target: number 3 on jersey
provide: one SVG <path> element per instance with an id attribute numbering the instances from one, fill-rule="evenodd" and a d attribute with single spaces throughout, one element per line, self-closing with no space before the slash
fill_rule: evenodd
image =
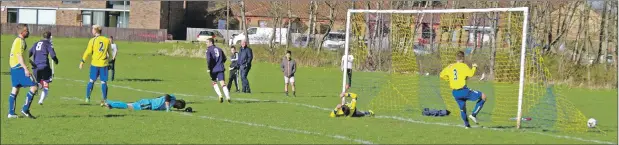
<path id="1" fill-rule="evenodd" d="M 458 78 L 457 70 L 455 69 L 453 70 L 454 74 L 454 80 L 457 80 Z"/>

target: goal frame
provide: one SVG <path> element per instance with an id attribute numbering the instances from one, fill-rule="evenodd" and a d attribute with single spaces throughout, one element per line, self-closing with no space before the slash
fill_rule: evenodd
<path id="1" fill-rule="evenodd" d="M 346 19 L 346 26 L 345 47 L 344 56 L 349 56 L 349 48 L 351 25 L 351 15 L 354 13 L 365 13 L 388 14 L 401 14 L 408 13 L 406 14 L 439 13 L 464 13 L 487 12 L 523 12 L 524 19 L 523 24 L 522 38 L 521 47 L 519 88 L 518 93 L 518 102 L 517 123 L 516 128 L 520 129 L 521 125 L 522 111 L 522 103 L 524 87 L 524 74 L 525 68 L 527 39 L 529 12 L 529 7 L 516 7 L 514 8 L 496 8 L 474 9 L 449 9 L 427 10 L 378 10 L 356 9 L 348 9 Z M 342 88 L 342 92 L 346 92 L 346 85 L 347 73 L 343 73 Z M 343 67 L 346 68 L 348 63 L 342 63 Z"/>

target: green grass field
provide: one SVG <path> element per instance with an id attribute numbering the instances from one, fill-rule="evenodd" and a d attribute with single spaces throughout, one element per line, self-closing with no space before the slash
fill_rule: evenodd
<path id="1" fill-rule="evenodd" d="M 255 63 L 249 76 L 253 94 L 231 93 L 233 104 L 218 103 L 205 67 L 205 60 L 196 58 L 174 57 L 157 55 L 157 50 L 172 48 L 174 44 L 130 42 L 117 42 L 120 50 L 117 62 L 117 76 L 115 81 L 110 82 L 108 97 L 111 100 L 136 101 L 141 98 L 158 96 L 162 93 L 172 93 L 189 102 L 188 106 L 198 112 L 192 113 L 114 110 L 109 110 L 98 105 L 101 95 L 101 86 L 97 83 L 93 91 L 91 104 L 84 104 L 85 89 L 89 69 L 78 69 L 78 65 L 87 42 L 86 38 L 54 38 L 54 45 L 61 63 L 56 66 L 56 75 L 50 87 L 50 95 L 43 106 L 33 103 L 31 110 L 38 118 L 34 120 L 25 118 L 11 119 L 6 118 L 11 83 L 8 64 L 8 57 L 14 36 L 2 34 L 1 43 L 1 80 L 1 144 L 43 143 L 48 144 L 87 144 L 99 143 L 120 144 L 129 143 L 152 144 L 198 144 L 202 143 L 217 144 L 223 143 L 302 144 L 310 143 L 321 144 L 401 144 L 405 143 L 426 144 L 434 143 L 461 144 L 491 144 L 514 143 L 520 144 L 543 143 L 574 144 L 617 143 L 617 90 L 590 90 L 574 88 L 564 92 L 575 105 L 588 116 L 595 117 L 598 121 L 600 129 L 606 132 L 570 133 L 545 132 L 534 130 L 523 130 L 475 127 L 470 129 L 463 129 L 459 117 L 436 118 L 410 117 L 412 115 L 386 115 L 376 112 L 376 117 L 366 118 L 328 118 L 329 112 L 339 100 L 337 96 L 341 90 L 341 73 L 338 68 L 314 68 L 300 67 L 297 72 L 297 97 L 291 98 L 285 97 L 283 93 L 283 79 L 277 64 Z M 352 82 L 367 87 L 373 85 L 380 86 L 380 73 L 356 72 L 353 78 L 376 78 L 367 80 L 361 79 Z M 371 90 L 352 90 L 360 93 L 360 110 L 367 110 L 372 99 Z M 26 90 L 22 89 L 17 98 L 17 110 L 21 109 Z M 495 107 L 490 100 L 482 112 L 489 112 Z M 478 87 L 483 91 L 490 88 L 482 83 L 476 83 L 471 87 Z M 27 45 L 32 45 L 40 37 L 30 37 Z M 488 118 L 480 117 L 480 122 L 488 121 Z"/>

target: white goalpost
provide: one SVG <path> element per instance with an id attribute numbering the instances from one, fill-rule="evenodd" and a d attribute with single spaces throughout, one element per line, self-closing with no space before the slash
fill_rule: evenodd
<path id="1" fill-rule="evenodd" d="M 520 52 L 520 60 L 518 90 L 518 113 L 513 115 L 517 116 L 516 128 L 520 128 L 522 115 L 523 96 L 525 84 L 525 68 L 527 41 L 529 7 L 516 7 L 514 8 L 496 8 L 474 9 L 448 9 L 426 10 L 378 10 L 356 9 L 348 9 L 346 17 L 346 30 L 344 50 L 344 56 L 348 56 L 351 52 L 350 51 L 351 33 L 353 33 L 351 29 L 352 25 L 351 19 L 353 14 L 363 13 L 378 14 L 439 14 L 462 13 L 479 13 L 502 12 L 522 12 L 524 18 L 522 24 L 522 38 Z M 342 74 L 342 92 L 346 91 L 347 79 L 347 73 L 344 71 Z M 342 63 L 343 67 L 347 68 L 348 63 Z M 355 61 L 357 60 L 357 56 L 355 56 Z"/>

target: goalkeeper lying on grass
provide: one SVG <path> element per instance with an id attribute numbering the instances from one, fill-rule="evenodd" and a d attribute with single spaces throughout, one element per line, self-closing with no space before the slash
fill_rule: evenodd
<path id="1" fill-rule="evenodd" d="M 171 108 L 182 109 L 184 109 L 186 104 L 184 100 L 180 99 L 181 100 L 177 100 L 174 95 L 172 95 L 166 94 L 166 95 L 155 98 L 149 99 L 141 99 L 135 102 L 129 103 L 127 103 L 119 101 L 113 101 L 109 100 L 105 102 L 105 106 L 107 106 L 109 110 L 113 108 L 117 109 L 121 109 L 140 110 L 152 110 L 161 111 L 165 110 L 165 111 L 169 112 Z"/>
<path id="2" fill-rule="evenodd" d="M 330 117 L 339 117 L 343 116 L 350 117 L 356 117 L 373 116 L 374 112 L 370 110 L 365 112 L 361 111 L 358 111 L 356 107 L 357 99 L 357 94 L 353 93 L 341 93 L 340 96 L 342 100 L 341 104 L 338 104 L 334 110 L 330 113 Z M 349 103 L 345 103 L 346 97 L 351 98 L 351 102 Z"/>

